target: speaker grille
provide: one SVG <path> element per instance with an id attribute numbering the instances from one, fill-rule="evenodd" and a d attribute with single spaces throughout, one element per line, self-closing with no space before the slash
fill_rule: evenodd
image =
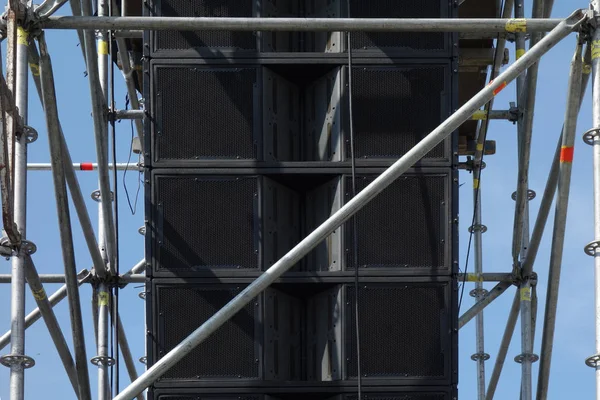
<path id="1" fill-rule="evenodd" d="M 395 394 L 369 394 L 363 396 L 363 400 L 444 400 L 449 398 L 446 394 L 428 393 L 414 393 L 410 394 L 400 393 Z M 353 395 L 348 395 L 343 398 L 346 400 L 357 400 L 359 396 Z"/>
<path id="2" fill-rule="evenodd" d="M 365 378 L 402 377 L 443 377 L 446 373 L 442 343 L 449 333 L 442 331 L 442 320 L 446 303 L 444 286 L 428 286 L 388 284 L 371 284 L 359 287 L 359 312 L 361 355 L 361 372 Z M 346 325 L 350 339 L 346 345 L 349 377 L 356 378 L 357 374 L 356 355 L 356 339 L 354 305 L 356 300 L 354 286 L 346 286 L 346 294 L 348 301 L 347 309 L 350 314 L 350 324 Z"/>
<path id="3" fill-rule="evenodd" d="M 259 377 L 259 365 L 258 344 L 254 340 L 261 340 L 255 334 L 257 322 L 258 308 L 256 299 L 251 302 L 207 339 L 163 375 L 162 380 L 184 379 L 255 378 Z M 192 287 L 181 285 L 170 287 L 158 287 L 158 310 L 163 331 L 158 340 L 166 353 L 171 350 L 240 292 L 240 288 L 231 285 L 205 286 Z"/>
<path id="4" fill-rule="evenodd" d="M 156 45 L 155 50 L 186 50 L 192 48 L 202 49 L 213 48 L 210 52 L 218 52 L 218 48 L 250 50 L 256 49 L 256 39 L 252 32 L 216 31 L 182 32 L 168 31 L 155 31 Z M 170 17 L 253 17 L 252 1 L 246 0 L 242 1 L 236 0 L 160 0 L 158 15 Z"/>
<path id="5" fill-rule="evenodd" d="M 444 66 L 419 66 L 415 67 L 389 67 L 353 68 L 353 87 L 354 125 L 356 134 L 355 150 L 357 158 L 398 158 L 410 150 L 424 137 L 437 127 L 448 112 L 445 88 L 446 70 Z M 430 159 L 449 159 L 451 154 L 446 154 L 443 142 L 423 157 Z M 350 156 L 349 146 L 346 157 Z"/>
<path id="6" fill-rule="evenodd" d="M 237 268 L 255 269 L 259 267 L 258 252 L 255 242 L 258 237 L 258 219 L 256 201 L 258 190 L 258 181 L 256 177 L 226 177 L 160 176 L 155 181 L 154 217 L 155 243 L 158 248 L 158 271 L 186 272 L 215 268 Z"/>
<path id="7" fill-rule="evenodd" d="M 440 18 L 446 16 L 442 11 L 440 0 L 401 1 L 393 0 L 351 0 L 350 10 L 352 18 Z M 448 36 L 443 33 L 383 33 L 353 32 L 352 37 L 352 49 L 375 49 L 379 48 L 385 51 L 395 49 L 426 50 L 444 50 Z"/>
<path id="8" fill-rule="evenodd" d="M 221 395 L 217 395 L 203 394 L 197 393 L 199 394 L 192 394 L 184 396 L 180 395 L 158 395 L 155 400 L 258 400 L 262 399 L 262 396 L 253 396 Z"/>
<path id="9" fill-rule="evenodd" d="M 379 268 L 448 268 L 445 251 L 448 239 L 445 219 L 448 200 L 445 187 L 448 177 L 443 175 L 424 175 L 404 175 L 393 183 L 356 214 L 358 233 L 358 263 L 360 267 Z M 354 259 L 354 232 L 352 221 L 345 224 L 345 233 L 346 263 L 347 269 L 354 269 L 356 263 Z M 369 175 L 357 177 L 357 191 L 361 191 L 377 177 Z M 351 177 L 346 177 L 346 203 L 351 197 Z"/>
<path id="10" fill-rule="evenodd" d="M 155 69 L 156 122 L 155 131 L 155 160 L 218 159 L 253 159 L 257 157 L 254 139 L 254 125 L 255 113 L 254 88 L 257 78 L 257 70 L 253 68 L 204 68 L 191 65 L 185 66 L 160 66 Z"/>

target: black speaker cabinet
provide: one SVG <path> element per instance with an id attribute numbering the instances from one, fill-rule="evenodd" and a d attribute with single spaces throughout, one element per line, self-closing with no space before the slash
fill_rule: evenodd
<path id="1" fill-rule="evenodd" d="M 152 266 L 151 275 L 157 277 L 183 277 L 206 276 L 232 277 L 257 276 L 287 253 L 291 248 L 352 198 L 350 171 L 337 174 L 306 174 L 304 169 L 285 169 L 257 176 L 257 170 L 179 170 L 161 169 L 149 174 L 152 183 L 147 208 L 147 253 Z M 423 169 L 406 173 L 357 213 L 358 238 L 358 260 L 354 260 L 354 232 L 351 220 L 336 230 L 304 258 L 289 274 L 293 275 L 352 276 L 357 264 L 361 275 L 391 276 L 396 275 L 450 275 L 456 271 L 456 189 L 455 173 L 449 169 Z M 362 172 L 357 177 L 357 191 L 364 189 L 377 175 Z"/>
<path id="2" fill-rule="evenodd" d="M 168 389 L 158 389 L 150 388 L 148 395 L 149 400 L 302 400 L 308 398 L 312 400 L 357 400 L 358 396 L 352 392 L 357 390 L 350 388 L 346 389 L 340 388 L 338 392 L 347 392 L 342 394 L 337 394 L 333 391 L 325 391 L 317 392 L 300 388 L 295 388 L 286 392 L 277 389 L 240 391 L 235 389 L 216 391 L 205 388 L 201 389 L 180 389 L 176 388 Z M 397 388 L 386 388 L 378 391 L 368 388 L 363 388 L 363 400 L 456 400 L 456 389 L 449 390 L 438 387 L 399 387 Z"/>
<path id="3" fill-rule="evenodd" d="M 350 118 L 348 114 L 347 67 L 332 66 L 325 68 L 287 69 L 275 66 L 202 64 L 192 60 L 155 60 L 150 63 L 151 76 L 149 91 L 150 101 L 146 148 L 151 149 L 145 165 L 156 167 L 250 167 L 265 166 L 330 167 L 350 164 Z M 456 91 L 452 89 L 453 74 L 448 60 L 436 61 L 413 61 L 400 64 L 378 66 L 366 65 L 353 67 L 353 95 L 355 146 L 358 166 L 386 166 L 401 157 L 449 116 L 455 104 Z M 456 138 L 451 135 L 421 160 L 420 166 L 450 166 L 455 157 Z"/>
<path id="4" fill-rule="evenodd" d="M 352 278 L 319 281 L 288 278 L 272 285 L 160 378 L 156 385 L 220 387 L 261 387 L 293 385 L 316 387 L 336 387 L 356 385 L 355 287 Z M 358 291 L 363 383 L 367 386 L 411 385 L 443 385 L 452 383 L 456 372 L 455 289 L 451 278 L 411 278 L 366 278 L 361 280 Z M 200 280 L 154 279 L 148 297 L 149 365 L 158 360 L 197 328 L 243 289 L 250 280 Z"/>
<path id="5" fill-rule="evenodd" d="M 195 57 L 212 58 L 235 57 L 302 57 L 315 53 L 342 58 L 347 49 L 345 36 L 337 32 L 247 32 L 222 30 L 193 32 L 157 31 L 148 33 L 145 39 L 149 46 L 151 57 Z M 311 0 L 151 0 L 146 8 L 147 16 L 190 17 L 246 17 L 339 18 L 348 16 L 346 0 L 321 1 Z M 361 33 L 352 34 L 352 47 L 357 56 L 402 57 L 449 57 L 452 51 L 454 35 L 444 33 Z M 449 0 L 391 1 L 385 0 L 352 0 L 350 6 L 350 16 L 354 18 L 450 18 L 455 16 L 457 7 Z"/>

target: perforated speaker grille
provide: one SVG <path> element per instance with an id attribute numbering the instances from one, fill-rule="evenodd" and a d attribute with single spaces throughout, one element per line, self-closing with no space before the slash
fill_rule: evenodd
<path id="1" fill-rule="evenodd" d="M 208 268 L 258 268 L 258 221 L 257 208 L 258 181 L 256 177 L 228 177 L 180 176 L 159 176 L 155 181 L 154 217 L 155 245 L 158 249 L 157 254 L 157 271 L 183 272 L 201 270 Z"/>
<path id="2" fill-rule="evenodd" d="M 442 175 L 424 175 L 404 175 L 389 186 L 356 214 L 358 231 L 358 266 L 365 268 L 450 268 L 446 261 L 447 233 L 446 208 L 450 199 L 446 197 L 445 183 L 449 177 Z M 353 270 L 356 264 L 354 258 L 354 230 L 351 220 L 345 226 L 346 267 Z M 357 191 L 359 192 L 375 179 L 375 175 L 357 176 Z M 351 197 L 351 177 L 346 177 L 345 191 L 346 203 Z"/>
<path id="3" fill-rule="evenodd" d="M 442 342 L 447 340 L 448 332 L 443 332 L 442 319 L 446 304 L 444 288 L 439 286 L 429 286 L 389 284 L 370 284 L 359 286 L 359 311 L 361 358 L 361 373 L 365 378 L 390 377 L 443 377 L 447 372 L 445 366 Z M 353 378 L 357 377 L 355 321 L 354 305 L 356 300 L 354 286 L 347 285 L 345 290 L 348 301 L 347 309 L 350 314 L 350 323 L 347 327 L 350 339 L 346 343 L 346 352 L 348 359 L 348 375 Z"/>
<path id="4" fill-rule="evenodd" d="M 164 374 L 162 380 L 240 378 L 253 379 L 259 377 L 259 347 L 255 333 L 257 324 L 258 307 L 256 299 L 252 301 L 214 333 Z M 241 288 L 230 285 L 196 286 L 181 285 L 158 288 L 159 333 L 158 341 L 165 353 L 171 350 L 240 292 Z"/>
<path id="5" fill-rule="evenodd" d="M 156 103 L 155 122 L 155 151 L 154 160 L 214 159 L 255 159 L 257 155 L 254 139 L 254 125 L 255 115 L 254 86 L 257 80 L 257 70 L 253 68 L 206 68 L 190 65 L 182 66 L 158 66 L 155 70 L 155 83 L 154 94 Z"/>
<path id="6" fill-rule="evenodd" d="M 252 50 L 256 48 L 256 38 L 252 32 L 220 31 L 180 32 L 162 30 L 155 32 L 156 41 L 155 50 L 186 50 L 191 48 L 218 48 Z M 253 17 L 252 1 L 248 0 L 159 0 L 158 15 L 169 17 Z M 214 49 L 215 53 L 219 49 Z"/>
<path id="7" fill-rule="evenodd" d="M 356 134 L 355 145 L 356 158 L 398 158 L 410 150 L 422 139 L 440 124 L 448 112 L 448 98 L 445 92 L 445 82 L 447 71 L 443 66 L 416 66 L 412 67 L 387 67 L 353 68 L 353 90 L 354 126 Z M 448 149 L 441 143 L 424 157 L 430 159 L 449 159 Z M 348 146 L 347 157 L 351 156 Z"/>
<path id="8" fill-rule="evenodd" d="M 446 16 L 442 11 L 440 0 L 399 1 L 395 0 L 351 0 L 350 10 L 352 18 L 440 18 Z M 353 32 L 352 37 L 352 49 L 370 49 L 379 48 L 384 51 L 394 49 L 427 50 L 444 50 L 447 35 L 443 33 L 383 33 Z"/>
<path id="9" fill-rule="evenodd" d="M 444 400 L 449 398 L 446 394 L 430 393 L 414 393 L 410 394 L 402 393 L 397 393 L 395 394 L 370 394 L 363 396 L 363 400 Z M 344 397 L 344 400 L 357 400 L 359 396 L 353 395 L 348 395 Z"/>

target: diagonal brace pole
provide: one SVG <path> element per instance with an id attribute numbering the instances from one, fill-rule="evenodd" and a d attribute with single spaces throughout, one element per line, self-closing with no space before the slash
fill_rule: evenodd
<path id="1" fill-rule="evenodd" d="M 75 353 L 75 360 L 77 369 L 81 400 L 91 400 L 91 395 L 84 335 L 78 286 L 77 282 L 75 260 L 68 199 L 62 157 L 61 141 L 59 127 L 58 114 L 51 62 L 48 54 L 43 32 L 38 38 L 41 53 L 40 66 L 42 89 L 50 149 L 53 179 L 54 180 L 57 210 L 58 215 L 66 282 L 71 320 Z"/>
<path id="2" fill-rule="evenodd" d="M 557 197 L 555 212 L 550 261 L 548 284 L 542 341 L 541 357 L 536 399 L 545 400 L 547 396 L 555 326 L 563 251 L 569 198 L 574 142 L 577 125 L 577 117 L 579 113 L 579 100 L 581 92 L 582 76 L 582 43 L 579 41 L 572 61 L 569 79 L 567 103 L 561 149 Z"/>

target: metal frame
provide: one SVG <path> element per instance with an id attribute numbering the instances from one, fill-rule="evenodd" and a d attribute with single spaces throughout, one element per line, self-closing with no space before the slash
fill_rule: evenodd
<path id="1" fill-rule="evenodd" d="M 531 364 L 537 359 L 532 351 L 536 320 L 536 280 L 533 265 L 556 186 L 558 193 L 554 226 L 549 292 L 545 317 L 537 400 L 546 399 L 562 251 L 569 190 L 570 164 L 568 150 L 559 151 L 549 177 L 542 208 L 530 239 L 527 204 L 529 193 L 527 179 L 538 61 L 550 48 L 574 31 L 593 38 L 582 63 L 582 41 L 578 44 L 570 75 L 570 93 L 561 145 L 563 149 L 572 147 L 576 127 L 575 123 L 585 88 L 590 60 L 593 74 L 594 124 L 584 139 L 594 147 L 595 240 L 586 247 L 586 252 L 596 258 L 596 315 L 600 315 L 600 167 L 600 61 L 598 57 L 600 34 L 594 23 L 600 18 L 600 1 L 591 0 L 591 11 L 578 10 L 565 20 L 549 19 L 553 1 L 533 0 L 533 19 L 523 20 L 523 0 L 515 0 L 515 19 L 509 19 L 513 3 L 508 0 L 501 19 L 398 19 L 188 18 L 107 16 L 108 2 L 99 0 L 99 17 L 91 16 L 91 1 L 71 1 L 74 17 L 55 17 L 51 16 L 66 0 L 48 0 L 34 10 L 15 0 L 10 0 L 6 21 L 0 27 L 8 41 L 6 86 L 0 81 L 0 108 L 3 118 L 0 155 L 10 167 L 1 175 L 3 218 L 8 238 L 1 243 L 4 254 L 12 255 L 12 276 L 0 276 L 0 282 L 11 282 L 11 331 L 0 338 L 0 344 L 5 345 L 11 340 L 10 354 L 0 357 L 0 363 L 11 367 L 10 400 L 24 400 L 24 370 L 34 365 L 34 360 L 25 355 L 25 329 L 43 315 L 79 399 L 91 399 L 91 392 L 80 309 L 79 285 L 91 281 L 97 289 L 97 355 L 93 359 L 99 368 L 99 399 L 143 399 L 142 392 L 166 371 L 290 268 L 320 242 L 454 131 L 466 120 L 479 118 L 483 106 L 486 120 L 480 126 L 474 172 L 481 172 L 482 145 L 490 118 L 516 118 L 510 110 L 494 113 L 490 102 L 499 91 L 519 76 L 517 87 L 519 139 L 519 177 L 516 195 L 512 272 L 490 274 L 483 272 L 480 178 L 474 180 L 475 216 L 474 223 L 475 273 L 458 276 L 466 281 L 475 283 L 476 304 L 457 321 L 456 330 L 475 317 L 477 323 L 475 360 L 478 364 L 478 400 L 493 398 L 520 310 L 522 354 L 516 358 L 522 365 L 521 399 L 533 399 Z M 497 36 L 498 42 L 491 82 L 399 160 L 385 165 L 388 169 L 354 198 L 342 207 L 174 349 L 165 355 L 138 378 L 120 321 L 119 342 L 133 383 L 118 394 L 112 393 L 107 374 L 111 363 L 107 350 L 110 291 L 115 286 L 145 280 L 144 269 L 149 269 L 144 260 L 123 276 L 116 276 L 115 266 L 116 250 L 115 225 L 110 192 L 109 168 L 141 169 L 139 165 L 110 165 L 108 159 L 108 122 L 114 118 L 135 118 L 139 137 L 143 136 L 140 105 L 136 98 L 133 111 L 108 112 L 108 80 L 107 30 L 138 36 L 141 29 L 161 30 L 318 31 L 441 32 Z M 43 34 L 43 29 L 78 29 L 89 76 L 98 163 L 72 164 L 60 127 L 51 65 Z M 65 275 L 38 276 L 31 259 L 36 246 L 26 240 L 26 179 L 28 170 L 52 170 L 57 201 Z M 36 79 L 45 108 L 52 165 L 27 164 L 27 71 L 28 57 L 36 64 L 32 37 L 39 42 L 41 79 Z M 513 285 L 518 286 L 490 383 L 486 391 L 484 362 L 486 357 L 483 339 L 483 309 Z M 66 187 L 69 183 L 94 261 L 94 271 L 77 276 Z M 97 242 L 82 203 L 76 175 L 76 168 L 83 170 L 98 169 L 100 180 L 99 230 Z M 73 361 L 51 308 L 67 294 L 69 301 L 74 347 Z M 498 74 L 507 32 L 515 33 L 519 59 L 502 73 Z M 40 308 L 25 317 L 24 291 L 27 279 Z M 127 53 L 123 51 L 120 55 L 129 94 L 135 95 Z M 596 353 L 585 362 L 596 369 L 597 396 L 600 400 L 600 348 L 597 344 Z M 66 282 L 65 286 L 48 299 L 41 282 Z M 500 282 L 487 295 L 483 290 L 482 281 Z M 532 33 L 529 51 L 525 52 L 525 32 Z M 94 43 L 93 29 L 99 29 L 98 43 Z M 126 44 L 121 38 L 116 44 L 122 51 Z M 600 343 L 600 326 L 597 326 L 597 343 Z"/>

